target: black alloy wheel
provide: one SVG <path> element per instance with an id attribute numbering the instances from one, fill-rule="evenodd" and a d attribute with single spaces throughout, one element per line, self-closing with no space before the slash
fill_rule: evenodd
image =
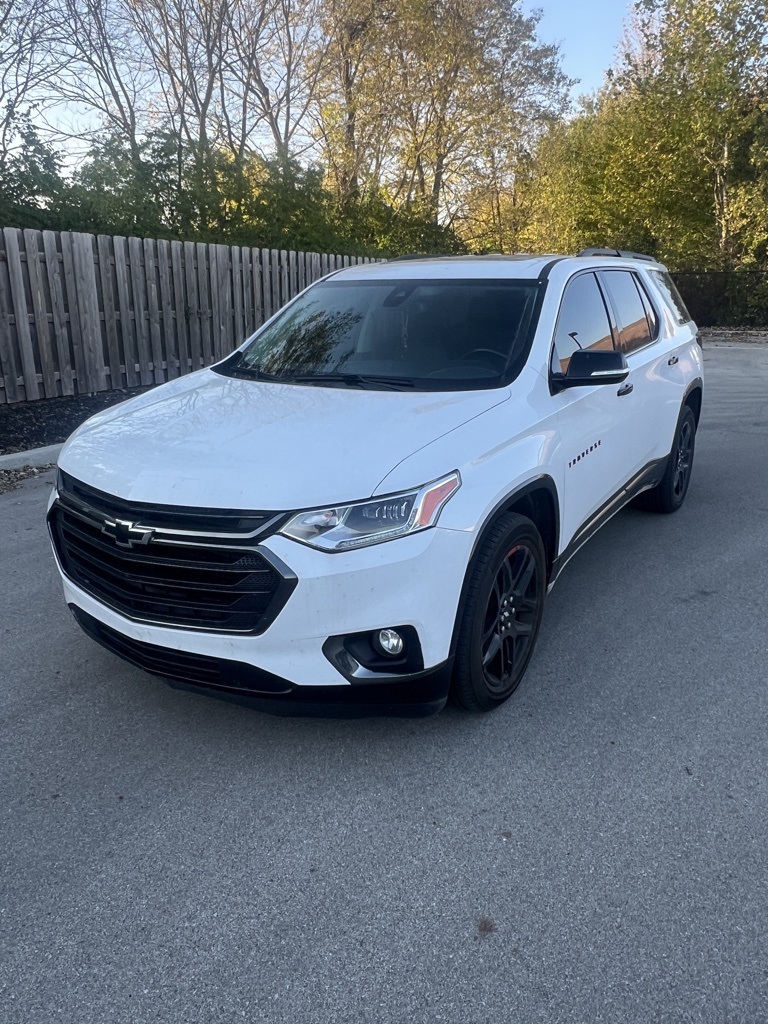
<path id="1" fill-rule="evenodd" d="M 471 711 L 489 711 L 506 701 L 519 685 L 532 654 L 541 621 L 546 585 L 546 560 L 540 535 L 531 520 L 514 513 L 507 513 L 499 518 L 481 545 L 470 567 L 465 602 L 459 619 L 454 670 L 454 694 L 460 705 Z"/>
<path id="2" fill-rule="evenodd" d="M 673 445 L 662 481 L 654 488 L 641 494 L 636 501 L 638 507 L 652 511 L 670 514 L 675 512 L 683 505 L 690 483 L 694 458 L 696 431 L 696 421 L 692 409 L 687 405 L 682 408 L 676 429 Z"/>
<path id="3" fill-rule="evenodd" d="M 676 451 L 672 488 L 675 499 L 679 506 L 682 502 L 687 491 L 691 475 L 694 445 L 695 427 L 692 416 L 684 418 L 679 430 Z"/>
<path id="4" fill-rule="evenodd" d="M 502 696 L 508 692 L 517 667 L 526 657 L 533 633 L 537 605 L 536 580 L 537 569 L 535 556 L 529 547 L 518 543 L 503 557 L 491 590 L 486 610 L 481 643 L 482 665 L 489 692 Z"/>

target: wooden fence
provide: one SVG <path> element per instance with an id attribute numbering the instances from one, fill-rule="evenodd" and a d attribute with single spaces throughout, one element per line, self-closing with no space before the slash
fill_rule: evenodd
<path id="1" fill-rule="evenodd" d="M 188 242 L 5 228 L 0 239 L 0 404 L 159 383 L 208 365 L 229 353 L 298 291 L 333 269 L 371 260 L 366 258 Z"/>

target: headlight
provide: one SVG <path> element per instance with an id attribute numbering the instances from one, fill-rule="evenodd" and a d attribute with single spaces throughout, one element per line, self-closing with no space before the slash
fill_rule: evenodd
<path id="1" fill-rule="evenodd" d="M 461 480 L 457 471 L 447 477 L 407 492 L 343 506 L 302 512 L 292 517 L 280 531 L 284 535 L 324 551 L 335 552 L 379 543 L 428 528 L 435 524 L 444 505 L 460 486 Z"/>

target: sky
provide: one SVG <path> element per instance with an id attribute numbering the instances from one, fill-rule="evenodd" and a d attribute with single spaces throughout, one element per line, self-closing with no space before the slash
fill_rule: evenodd
<path id="1" fill-rule="evenodd" d="M 591 92 L 601 84 L 604 71 L 612 65 L 616 45 L 622 36 L 623 22 L 631 5 L 630 0 L 524 0 L 523 7 L 529 12 L 539 8 L 543 13 L 538 33 L 544 43 L 561 43 L 564 71 L 569 77 L 582 80 L 572 90 L 573 98 Z"/>

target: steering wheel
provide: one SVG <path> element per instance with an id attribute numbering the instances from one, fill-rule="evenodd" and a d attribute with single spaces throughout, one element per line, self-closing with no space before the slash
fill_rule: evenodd
<path id="1" fill-rule="evenodd" d="M 475 348 L 464 353 L 460 358 L 463 359 L 471 359 L 472 357 L 483 356 L 490 356 L 502 362 L 501 370 L 503 370 L 506 366 L 508 355 L 486 348 Z"/>

